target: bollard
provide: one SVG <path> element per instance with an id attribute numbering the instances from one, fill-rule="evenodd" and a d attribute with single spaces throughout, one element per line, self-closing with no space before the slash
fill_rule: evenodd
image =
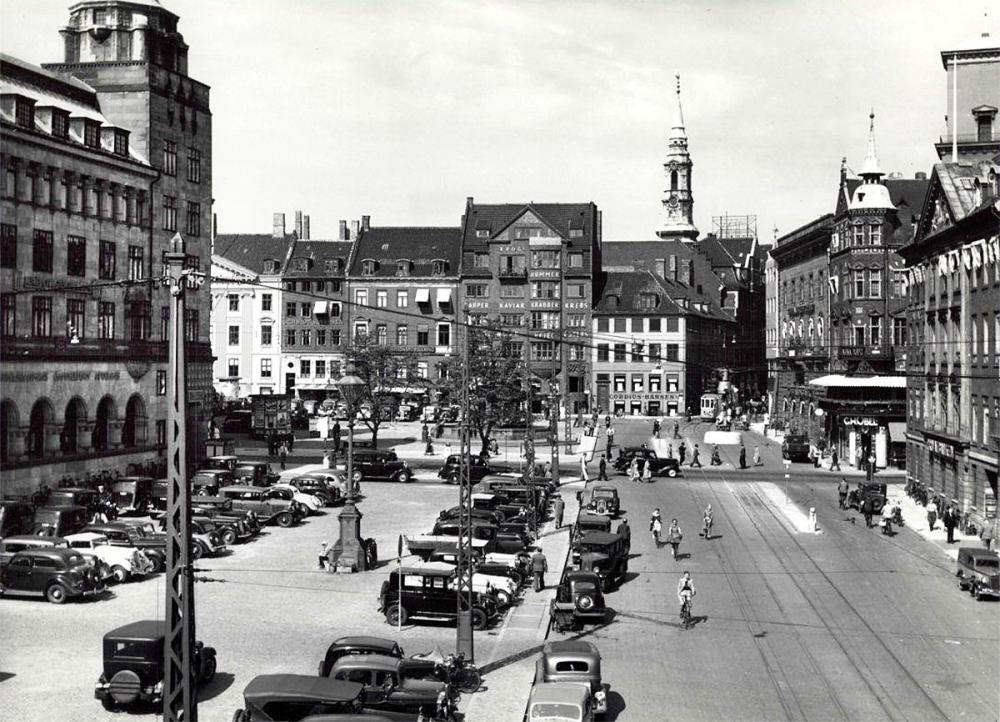
<path id="1" fill-rule="evenodd" d="M 810 507 L 809 512 L 809 525 L 810 529 L 814 534 L 817 530 L 817 525 L 816 512 L 815 507 Z"/>

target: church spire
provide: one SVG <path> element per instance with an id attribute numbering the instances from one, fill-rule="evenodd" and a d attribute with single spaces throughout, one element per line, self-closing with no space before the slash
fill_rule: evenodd
<path id="1" fill-rule="evenodd" d="M 677 107 L 676 123 L 673 128 L 676 131 L 680 131 L 681 136 L 685 134 L 685 126 L 681 101 L 681 91 L 680 74 L 675 75 L 676 85 Z"/>
<path id="2" fill-rule="evenodd" d="M 876 146 L 874 132 L 874 120 L 875 116 L 873 108 L 869 114 L 870 125 L 866 157 L 865 157 L 860 174 L 865 182 L 878 182 L 883 174 L 881 170 L 876 150 Z"/>
<path id="3" fill-rule="evenodd" d="M 680 74 L 675 76 L 676 85 L 677 111 L 668 141 L 668 152 L 664 167 L 667 185 L 661 201 L 663 211 L 661 224 L 656 233 L 659 238 L 668 240 L 672 239 L 693 242 L 699 233 L 693 222 L 692 163 L 688 150 L 688 141 L 681 102 Z"/>

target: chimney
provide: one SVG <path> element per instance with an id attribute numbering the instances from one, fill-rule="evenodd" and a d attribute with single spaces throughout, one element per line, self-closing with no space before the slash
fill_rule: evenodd
<path id="1" fill-rule="evenodd" d="M 296 209 L 295 214 L 295 233 L 298 239 L 304 239 L 303 232 L 303 216 L 302 211 Z"/>
<path id="2" fill-rule="evenodd" d="M 662 278 L 666 278 L 666 259 L 655 259 L 654 266 L 655 264 L 655 274 Z"/>
<path id="3" fill-rule="evenodd" d="M 678 280 L 677 275 L 677 258 L 675 254 L 670 254 L 669 259 L 669 276 L 671 280 L 676 281 Z"/>
<path id="4" fill-rule="evenodd" d="M 302 232 L 304 240 L 310 240 L 310 216 L 306 214 L 303 216 L 302 223 Z"/>
<path id="5" fill-rule="evenodd" d="M 350 235 L 349 240 L 356 240 L 358 237 L 360 229 L 360 222 L 357 220 L 352 220 L 350 226 Z"/>
<path id="6" fill-rule="evenodd" d="M 370 215 L 362 215 L 361 220 L 361 229 L 364 231 L 370 231 Z"/>
<path id="7" fill-rule="evenodd" d="M 284 238 L 285 234 L 285 213 L 273 213 L 273 224 L 272 237 L 277 238 Z"/>
<path id="8" fill-rule="evenodd" d="M 916 172 L 914 178 L 918 180 L 926 180 L 927 178 L 927 174 L 928 173 L 920 171 L 922 172 Z"/>
<path id="9" fill-rule="evenodd" d="M 467 197 L 466 207 L 467 209 L 471 208 L 474 204 L 474 199 L 471 195 Z"/>
<path id="10" fill-rule="evenodd" d="M 347 235 L 347 220 L 339 220 L 338 240 L 343 241 L 348 240 Z"/>

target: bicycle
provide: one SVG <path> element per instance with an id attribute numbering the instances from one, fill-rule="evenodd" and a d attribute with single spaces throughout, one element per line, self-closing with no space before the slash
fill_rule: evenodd
<path id="1" fill-rule="evenodd" d="M 702 536 L 707 540 L 711 538 L 711 534 L 714 521 L 711 517 L 706 517 L 703 521 L 703 525 Z"/>
<path id="2" fill-rule="evenodd" d="M 482 680 L 480 672 L 474 663 L 465 659 L 464 654 L 448 655 L 444 664 L 446 681 L 463 693 L 475 693 L 482 685 Z"/>
<path id="3" fill-rule="evenodd" d="M 680 611 L 680 615 L 681 621 L 685 630 L 689 629 L 692 624 L 691 605 L 691 596 L 685 595 L 682 600 Z"/>

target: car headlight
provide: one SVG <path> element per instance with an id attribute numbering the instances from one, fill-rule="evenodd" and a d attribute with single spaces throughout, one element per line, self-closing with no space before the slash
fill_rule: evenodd
<path id="1" fill-rule="evenodd" d="M 594 695 L 595 700 L 600 701 L 605 700 L 607 695 L 605 690 L 602 688 L 601 690 L 597 691 Z"/>

